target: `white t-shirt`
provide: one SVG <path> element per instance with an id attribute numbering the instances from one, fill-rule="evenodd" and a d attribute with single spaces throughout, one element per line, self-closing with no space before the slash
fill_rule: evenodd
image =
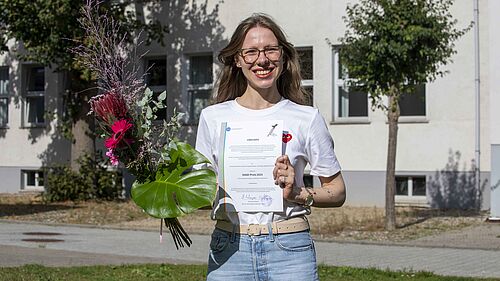
<path id="1" fill-rule="evenodd" d="M 200 117 L 195 148 L 210 160 L 216 173 L 218 172 L 219 143 L 221 123 L 229 121 L 276 120 L 284 120 L 284 131 L 291 135 L 291 139 L 286 143 L 286 152 L 295 170 L 295 181 L 294 188 L 304 187 L 303 178 L 304 169 L 309 162 L 310 166 L 310 175 L 328 177 L 334 175 L 340 171 L 340 165 L 334 152 L 334 144 L 325 122 L 318 110 L 312 107 L 299 105 L 287 99 L 283 99 L 271 107 L 259 110 L 255 110 L 243 107 L 234 100 L 228 101 L 210 106 L 202 110 Z M 284 212 L 227 212 L 223 206 L 224 200 L 219 188 L 212 213 L 212 219 L 229 221 L 235 224 L 266 224 L 273 221 L 277 221 L 305 214 L 310 214 L 310 209 L 298 204 L 284 200 Z"/>

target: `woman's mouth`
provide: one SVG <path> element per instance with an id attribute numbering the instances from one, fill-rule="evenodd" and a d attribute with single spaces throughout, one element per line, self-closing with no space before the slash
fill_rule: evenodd
<path id="1" fill-rule="evenodd" d="M 272 72 L 273 69 L 266 69 L 264 70 L 258 70 L 254 71 L 254 72 L 257 77 L 262 79 L 271 76 Z"/>

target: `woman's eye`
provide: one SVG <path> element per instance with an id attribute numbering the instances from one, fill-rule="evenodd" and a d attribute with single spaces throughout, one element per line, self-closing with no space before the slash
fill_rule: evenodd
<path id="1" fill-rule="evenodd" d="M 249 56 L 256 55 L 258 52 L 258 50 L 248 50 L 244 52 L 244 55 L 251 55 Z"/>

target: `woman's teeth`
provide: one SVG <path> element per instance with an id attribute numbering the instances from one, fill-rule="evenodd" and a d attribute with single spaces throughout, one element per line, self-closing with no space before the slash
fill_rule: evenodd
<path id="1" fill-rule="evenodd" d="M 271 70 L 259 70 L 255 72 L 257 73 L 255 74 L 260 75 L 265 75 L 271 72 Z"/>

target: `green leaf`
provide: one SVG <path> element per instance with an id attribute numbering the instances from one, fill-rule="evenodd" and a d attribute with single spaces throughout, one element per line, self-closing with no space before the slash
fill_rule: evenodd
<path id="1" fill-rule="evenodd" d="M 164 91 L 158 96 L 158 100 L 160 103 L 166 99 L 166 91 Z"/>
<path id="2" fill-rule="evenodd" d="M 170 149 L 170 154 L 171 162 L 167 165 L 161 166 L 157 171 L 155 180 L 143 183 L 135 182 L 131 189 L 132 198 L 136 204 L 143 208 L 145 212 L 154 217 L 159 218 L 175 218 L 191 212 L 202 207 L 211 205 L 215 197 L 216 189 L 216 177 L 214 171 L 207 169 L 203 169 L 186 172 L 186 170 L 197 164 L 209 163 L 210 161 L 188 144 L 181 142 L 174 142 Z"/>

